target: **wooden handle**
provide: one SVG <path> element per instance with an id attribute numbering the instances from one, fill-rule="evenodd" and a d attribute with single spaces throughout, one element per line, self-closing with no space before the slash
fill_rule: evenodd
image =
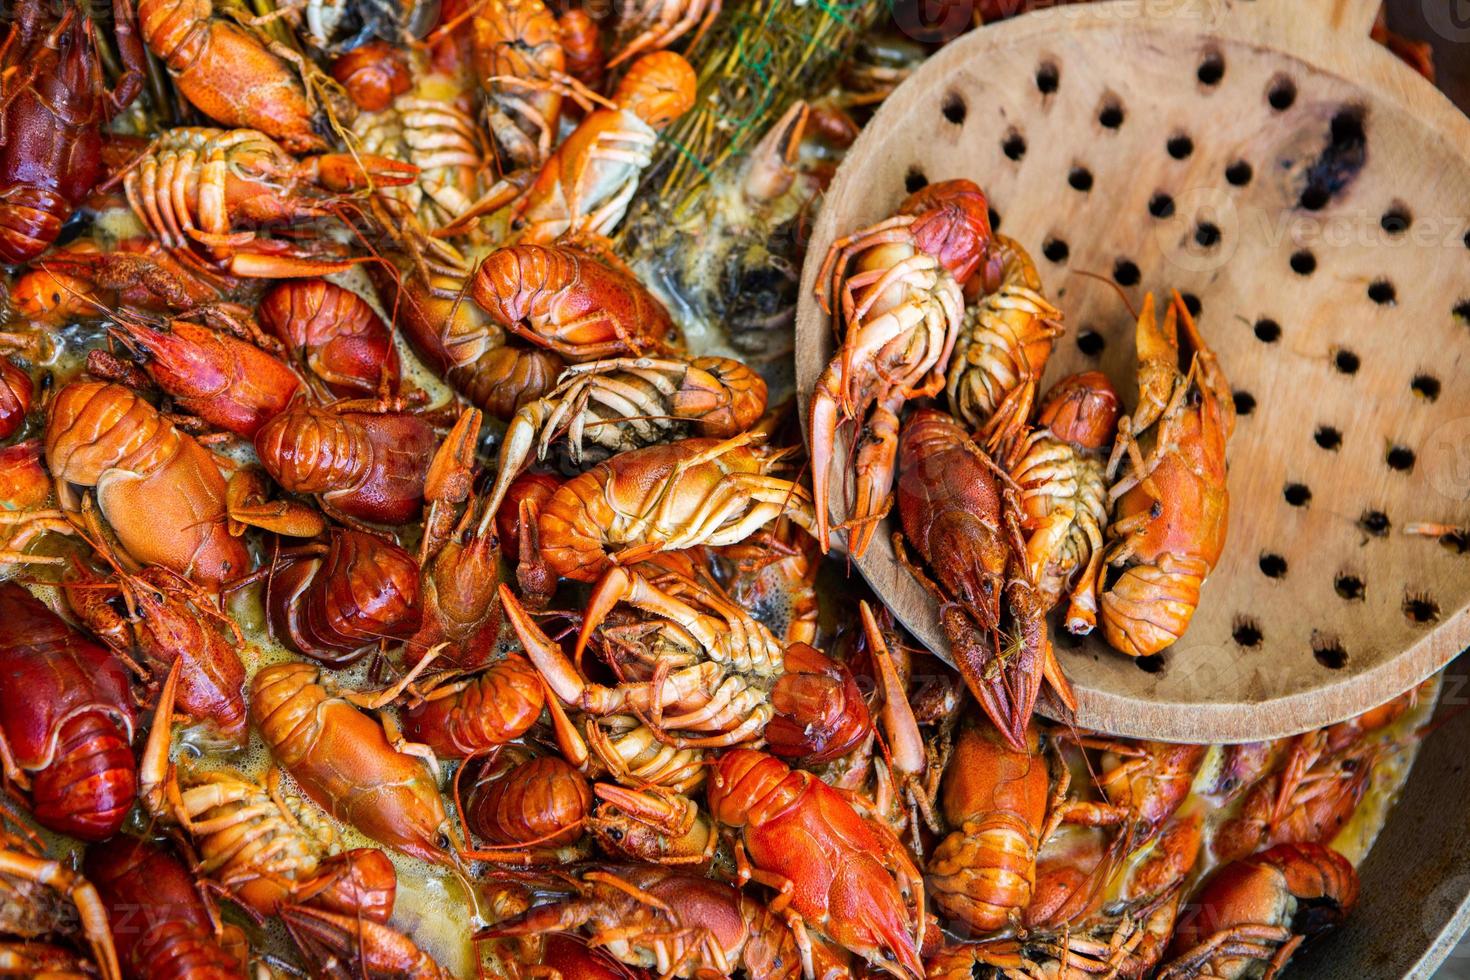
<path id="1" fill-rule="evenodd" d="M 1259 4 L 1269 4 L 1286 9 L 1276 12 L 1295 18 L 1314 18 L 1325 24 L 1328 29 L 1350 38 L 1361 38 L 1369 35 L 1383 0 L 1254 0 Z"/>

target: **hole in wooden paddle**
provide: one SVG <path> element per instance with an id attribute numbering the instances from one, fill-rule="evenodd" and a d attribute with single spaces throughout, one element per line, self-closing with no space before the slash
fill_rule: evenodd
<path id="1" fill-rule="evenodd" d="M 1412 216 L 1407 206 L 1396 202 L 1381 216 L 1380 223 L 1383 230 L 1390 235 L 1401 235 L 1409 229 L 1412 223 Z"/>
<path id="2" fill-rule="evenodd" d="M 944 97 L 941 107 L 942 114 L 947 121 L 955 125 L 962 125 L 966 117 L 967 109 L 965 101 L 958 93 L 950 92 Z"/>
<path id="3" fill-rule="evenodd" d="M 1278 112 L 1287 110 L 1294 104 L 1297 93 L 1296 83 L 1289 77 L 1282 75 L 1277 75 L 1268 86 L 1267 99 L 1270 106 Z"/>
<path id="4" fill-rule="evenodd" d="M 1455 529 L 1441 534 L 1438 538 L 1440 546 L 1457 555 L 1463 555 L 1470 551 L 1470 531 Z"/>
<path id="5" fill-rule="evenodd" d="M 1440 612 L 1439 607 L 1432 597 L 1423 593 L 1410 593 L 1405 596 L 1403 607 L 1403 611 L 1406 618 L 1415 625 L 1430 625 L 1439 619 Z"/>
<path id="6" fill-rule="evenodd" d="M 1057 65 L 1052 62 L 1044 62 L 1038 67 L 1035 77 L 1035 82 L 1038 89 L 1043 95 L 1049 95 L 1054 93 L 1059 89 L 1060 71 Z"/>
<path id="7" fill-rule="evenodd" d="M 1346 665 L 1348 659 L 1348 655 L 1338 639 L 1313 632 L 1311 644 L 1315 659 L 1324 667 L 1335 670 L 1340 669 Z"/>
<path id="8" fill-rule="evenodd" d="M 1218 85 L 1225 75 L 1225 58 L 1218 52 L 1208 52 L 1198 67 L 1197 76 L 1201 84 L 1211 87 Z"/>
<path id="9" fill-rule="evenodd" d="M 1418 397 L 1433 403 L 1439 396 L 1441 389 L 1441 383 L 1436 377 L 1426 374 L 1419 374 L 1414 377 L 1411 383 L 1411 389 Z"/>
<path id="10" fill-rule="evenodd" d="M 1367 135 L 1364 125 L 1365 109 L 1360 106 L 1344 106 L 1335 113 L 1331 120 L 1327 145 L 1306 167 L 1303 173 L 1305 184 L 1299 196 L 1299 207 L 1312 212 L 1323 210 L 1336 196 L 1343 194 L 1356 179 L 1367 161 Z"/>
<path id="11" fill-rule="evenodd" d="M 1359 528 L 1370 535 L 1377 537 L 1387 536 L 1391 527 L 1390 519 L 1384 512 L 1377 510 L 1364 511 L 1358 522 Z"/>
<path id="12" fill-rule="evenodd" d="M 1341 573 L 1334 578 L 1334 588 L 1338 595 L 1345 600 L 1352 601 L 1361 601 L 1365 594 L 1365 584 L 1361 578 L 1356 575 L 1348 573 Z"/>
<path id="13" fill-rule="evenodd" d="M 1259 646 L 1264 638 L 1258 622 L 1253 619 L 1245 617 L 1238 617 L 1235 622 L 1232 632 L 1232 637 L 1235 643 L 1243 647 L 1251 648 Z"/>
<path id="14" fill-rule="evenodd" d="M 1387 465 L 1393 470 L 1401 472 L 1412 472 L 1416 461 L 1416 455 L 1411 448 L 1396 445 L 1389 449 L 1385 458 Z"/>
<path id="15" fill-rule="evenodd" d="M 1020 161 L 1025 155 L 1027 148 L 1026 139 L 1017 131 L 1013 130 L 1003 139 L 1002 148 L 1005 156 L 1012 161 Z"/>

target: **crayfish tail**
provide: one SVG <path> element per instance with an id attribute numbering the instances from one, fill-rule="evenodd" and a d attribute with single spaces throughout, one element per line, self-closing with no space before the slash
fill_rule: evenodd
<path id="1" fill-rule="evenodd" d="M 1116 649 L 1133 657 L 1153 655 L 1169 647 L 1185 633 L 1199 603 L 1200 590 L 1207 567 L 1196 570 L 1181 566 L 1189 563 L 1166 557 L 1157 564 L 1129 567 L 1112 587 L 1101 595 L 1101 621 L 1105 639 Z"/>

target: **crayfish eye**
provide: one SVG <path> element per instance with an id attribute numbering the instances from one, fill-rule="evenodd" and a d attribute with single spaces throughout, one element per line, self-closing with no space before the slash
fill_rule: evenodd
<path id="1" fill-rule="evenodd" d="M 896 960 L 896 957 L 892 949 L 885 948 L 880 952 L 884 959 L 891 962 Z"/>
<path id="2" fill-rule="evenodd" d="M 607 832 L 609 838 L 616 842 L 621 842 L 624 836 L 622 829 L 614 827 L 609 829 Z"/>

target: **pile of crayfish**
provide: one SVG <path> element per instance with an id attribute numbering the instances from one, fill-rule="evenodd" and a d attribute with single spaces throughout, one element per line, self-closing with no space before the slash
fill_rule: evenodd
<path id="1" fill-rule="evenodd" d="M 926 186 L 905 199 L 893 216 L 833 243 L 818 277 L 818 298 L 838 329 L 839 347 L 813 390 L 809 407 L 816 534 L 824 551 L 831 543 L 833 501 L 847 490 L 845 532 L 850 553 L 861 557 L 894 504 L 902 530 L 892 534 L 896 554 L 935 599 L 954 660 L 974 695 L 1013 749 L 1019 750 L 1044 679 L 1067 710 L 1076 706 L 1048 633 L 1047 613 L 1066 600 L 1065 629 L 1084 635 L 1099 625 L 1111 646 L 1133 657 L 1155 655 L 1182 637 L 1200 601 L 1200 588 L 1224 548 L 1227 524 L 1226 447 L 1236 416 L 1229 384 L 1180 294 L 1174 293 L 1161 321 L 1150 293 L 1136 317 L 1138 400 L 1129 415 L 1108 377 L 1093 371 L 1064 377 L 1043 394 L 1039 385 L 1055 340 L 1063 331 L 1061 311 L 1045 299 L 1034 263 L 1020 244 L 991 230 L 986 195 L 973 181 L 958 179 Z M 851 427 L 850 469 L 839 469 L 837 436 Z"/>
<path id="2" fill-rule="evenodd" d="M 981 190 L 961 182 L 921 190 L 891 221 L 838 246 L 823 281 L 849 337 L 813 402 L 811 460 L 757 365 L 728 356 L 791 333 L 780 308 L 726 348 L 700 349 L 683 304 L 640 277 L 617 235 L 664 130 L 696 104 L 704 30 L 725 14 L 718 0 L 648 0 L 598 12 L 542 0 L 291 2 L 17 0 L 0 48 L 0 625 L 0 976 L 119 978 L 651 977 L 1232 976 L 1271 971 L 1353 908 L 1360 856 L 1401 776 L 1431 692 L 1292 740 L 1222 748 L 1129 742 L 1030 719 L 1042 676 L 1066 696 L 1043 618 L 1066 595 L 1069 620 L 1139 654 L 1178 637 L 1223 539 L 1228 392 L 1186 309 L 1139 314 L 1140 407 L 1120 420 L 1118 395 L 1094 374 L 1035 389 L 1059 322 L 1020 246 L 990 232 Z M 728 226 L 755 237 L 806 217 L 858 123 L 903 72 L 854 52 L 829 90 L 784 108 L 750 152 L 708 181 L 713 201 L 744 203 Z M 838 420 L 862 417 L 856 506 L 846 526 L 855 553 L 871 539 L 894 485 L 915 566 L 944 600 L 961 674 L 917 649 L 859 588 L 831 589 L 829 482 Z M 799 263 L 797 233 L 761 252 Z M 942 392 L 952 413 L 904 407 Z"/>

